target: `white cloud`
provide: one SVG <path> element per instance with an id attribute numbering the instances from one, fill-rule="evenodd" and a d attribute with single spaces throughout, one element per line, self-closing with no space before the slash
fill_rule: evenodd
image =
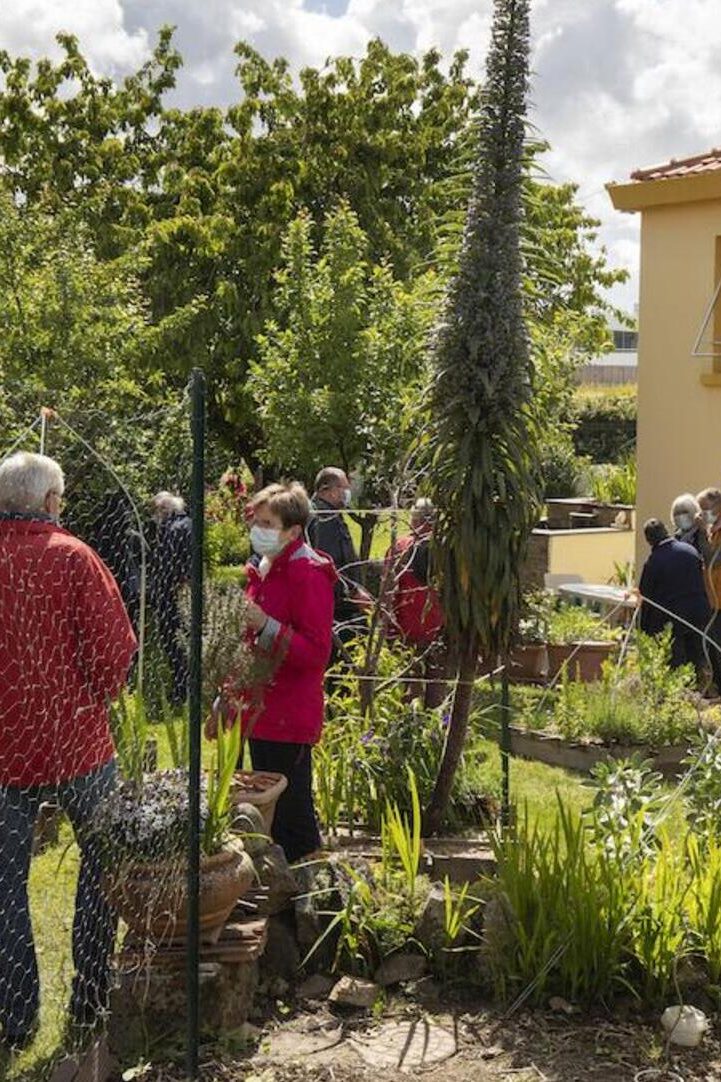
<path id="1" fill-rule="evenodd" d="M 638 222 L 613 211 L 603 186 L 608 179 L 625 179 L 633 168 L 704 150 L 721 141 L 721 28 L 717 0 L 532 0 L 534 39 L 533 120 L 554 147 L 546 167 L 557 180 L 575 180 L 588 211 L 602 219 L 601 239 L 619 266 L 637 263 Z M 53 36 L 59 28 L 74 31 L 94 67 L 113 74 L 134 68 L 146 56 L 157 29 L 164 21 L 178 25 L 176 41 L 186 60 L 175 97 L 181 104 L 226 103 L 237 97 L 233 43 L 242 36 L 267 56 L 286 55 L 294 69 L 340 54 L 361 55 L 370 36 L 381 36 L 393 48 L 420 52 L 436 45 L 448 57 L 456 48 L 470 49 L 472 70 L 480 75 L 490 30 L 491 0 L 306 0 L 205 0 L 197 5 L 184 0 L 77 0 L 67 8 L 56 0 L 0 0 L 0 46 L 30 55 L 53 52 Z M 636 272 L 632 283 L 617 295 L 631 308 L 635 296 Z"/>
<path id="2" fill-rule="evenodd" d="M 80 38 L 84 55 L 95 68 L 110 74 L 116 74 L 139 65 L 148 53 L 148 34 L 145 28 L 140 26 L 130 34 L 124 24 L 124 12 L 120 0 L 76 0 L 68 6 L 49 0 L 4 0 L 0 6 L 0 46 L 17 55 L 59 55 L 54 39 L 57 32 L 71 32 Z"/>

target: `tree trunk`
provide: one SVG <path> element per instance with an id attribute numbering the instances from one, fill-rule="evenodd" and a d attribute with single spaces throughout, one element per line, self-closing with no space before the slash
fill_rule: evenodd
<path id="1" fill-rule="evenodd" d="M 478 638 L 473 633 L 461 653 L 458 674 L 458 678 L 444 752 L 432 796 L 423 818 L 423 833 L 425 837 L 435 834 L 440 830 L 449 802 L 455 776 L 465 744 L 469 715 L 473 692 L 473 685 L 478 663 Z"/>
<path id="2" fill-rule="evenodd" d="M 361 563 L 358 569 L 360 582 L 364 587 L 368 588 L 368 563 L 370 559 L 372 545 L 376 524 L 376 515 L 361 515 L 357 517 L 360 519 L 361 537 L 359 556 Z"/>

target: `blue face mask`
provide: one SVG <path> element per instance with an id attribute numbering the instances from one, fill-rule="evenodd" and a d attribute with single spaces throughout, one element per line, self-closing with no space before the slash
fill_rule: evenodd
<path id="1" fill-rule="evenodd" d="M 250 532 L 250 540 L 252 548 L 259 556 L 271 558 L 279 554 L 286 545 L 281 539 L 281 531 L 275 528 L 263 527 L 256 525 L 252 525 Z"/>

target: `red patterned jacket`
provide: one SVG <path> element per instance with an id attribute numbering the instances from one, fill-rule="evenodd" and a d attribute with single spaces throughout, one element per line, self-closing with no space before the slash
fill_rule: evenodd
<path id="1" fill-rule="evenodd" d="M 51 520 L 0 516 L 0 785 L 24 786 L 57 784 L 87 774 L 108 762 L 114 753 L 106 705 L 124 685 L 137 644 L 114 577 L 93 550 Z"/>

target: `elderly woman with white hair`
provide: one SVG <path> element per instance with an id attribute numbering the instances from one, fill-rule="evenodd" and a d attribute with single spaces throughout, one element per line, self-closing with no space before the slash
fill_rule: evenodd
<path id="1" fill-rule="evenodd" d="M 706 565 L 711 555 L 711 550 L 704 516 L 697 498 L 692 494 L 687 492 L 680 495 L 673 501 L 671 508 L 671 518 L 675 527 L 674 539 L 693 545 Z"/>
<path id="2" fill-rule="evenodd" d="M 27 893 L 34 825 L 41 803 L 52 797 L 68 816 L 82 852 L 73 929 L 74 974 L 71 1007 L 72 1021 L 86 1025 L 108 1008 L 110 956 L 116 924 L 100 887 L 101 861 L 87 826 L 98 803 L 114 783 L 115 766 L 107 703 L 124 687 L 137 644 L 115 579 L 94 551 L 58 524 L 65 482 L 59 464 L 46 456 L 21 452 L 0 463 L 0 712 L 0 1043 L 11 1050 L 26 1046 L 32 1038 L 39 1010 L 39 981 Z"/>

